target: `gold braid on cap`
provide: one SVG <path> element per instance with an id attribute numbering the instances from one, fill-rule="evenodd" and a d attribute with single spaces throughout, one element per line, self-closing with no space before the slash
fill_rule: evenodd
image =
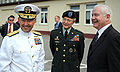
<path id="1" fill-rule="evenodd" d="M 30 19 L 34 19 L 36 16 L 36 14 L 30 14 L 20 13 L 18 14 L 21 18 Z"/>

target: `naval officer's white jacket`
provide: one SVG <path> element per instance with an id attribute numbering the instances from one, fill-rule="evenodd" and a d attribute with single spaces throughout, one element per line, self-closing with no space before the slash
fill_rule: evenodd
<path id="1" fill-rule="evenodd" d="M 44 72 L 44 56 L 45 56 L 43 44 L 43 39 L 41 35 L 37 33 L 32 31 L 28 33 L 23 32 L 20 28 L 19 30 L 14 32 L 15 33 L 8 34 L 8 36 L 6 36 L 3 40 L 0 50 L 0 72 Z"/>

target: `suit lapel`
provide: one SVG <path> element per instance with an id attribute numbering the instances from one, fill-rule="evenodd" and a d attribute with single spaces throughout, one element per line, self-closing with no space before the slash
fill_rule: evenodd
<path id="1" fill-rule="evenodd" d="M 9 33 L 8 32 L 8 22 L 5 26 L 6 32 L 5 30 L 6 33 L 5 34 Z"/>
<path id="2" fill-rule="evenodd" d="M 108 27 L 103 33 L 95 44 L 93 44 L 93 41 L 91 42 L 89 50 L 89 55 L 88 53 L 89 57 L 96 49 L 96 47 L 97 49 L 99 45 L 103 43 L 103 42 L 107 36 L 112 27 L 112 25 Z M 94 39 L 93 38 L 93 40 L 94 40 Z"/>

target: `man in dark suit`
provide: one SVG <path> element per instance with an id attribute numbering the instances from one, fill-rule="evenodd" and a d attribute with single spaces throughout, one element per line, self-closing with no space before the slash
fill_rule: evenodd
<path id="1" fill-rule="evenodd" d="M 58 29 L 62 27 L 62 23 L 60 21 L 60 16 L 55 16 L 55 20 L 56 24 L 54 25 L 54 29 Z"/>
<path id="2" fill-rule="evenodd" d="M 15 17 L 12 15 L 8 17 L 8 23 L 7 23 L 3 25 L 2 26 L 1 34 L 3 38 L 9 33 L 14 31 L 18 29 L 19 29 L 19 25 L 15 24 L 14 21 Z"/>
<path id="3" fill-rule="evenodd" d="M 87 72 L 120 72 L 120 33 L 113 28 L 111 24 L 111 17 L 112 13 L 110 8 L 108 6 L 104 5 L 98 5 L 96 6 L 95 6 L 92 12 L 92 17 L 93 27 L 95 27 L 98 31 L 96 35 L 91 43 L 88 54 L 87 65 Z"/>
<path id="4" fill-rule="evenodd" d="M 72 26 L 75 22 L 76 18 L 76 15 L 74 11 L 68 11 L 64 12 L 62 16 L 63 19 L 62 24 L 64 26 L 59 29 L 52 30 L 50 36 L 50 47 L 53 57 L 52 65 L 52 69 L 51 72 L 80 72 L 80 64 L 82 60 L 83 56 L 84 48 L 84 36 L 82 32 L 77 30 L 72 27 Z"/>

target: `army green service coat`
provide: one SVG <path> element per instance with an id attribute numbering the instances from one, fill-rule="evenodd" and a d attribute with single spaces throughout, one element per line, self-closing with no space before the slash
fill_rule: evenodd
<path id="1" fill-rule="evenodd" d="M 63 34 L 62 29 L 60 29 L 52 30 L 50 36 L 50 48 L 53 56 L 52 67 L 51 72 L 80 72 L 80 64 L 83 57 L 84 47 L 84 36 L 82 32 L 77 30 L 73 28 L 71 28 L 71 30 L 69 34 L 66 39 L 64 38 Z"/>

